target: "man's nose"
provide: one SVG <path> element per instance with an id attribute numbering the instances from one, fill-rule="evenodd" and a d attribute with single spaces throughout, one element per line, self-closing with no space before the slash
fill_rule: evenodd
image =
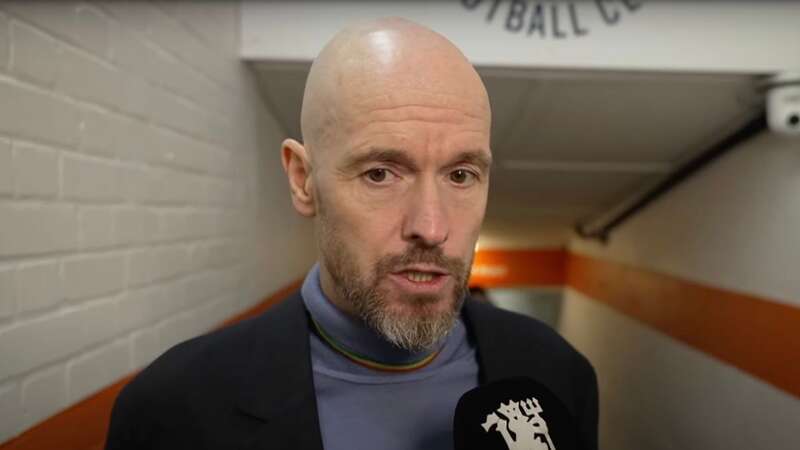
<path id="1" fill-rule="evenodd" d="M 442 244 L 447 240 L 449 231 L 449 220 L 443 195 L 434 181 L 421 183 L 408 200 L 407 211 L 403 227 L 403 239 L 410 242 L 426 247 L 435 247 Z"/>

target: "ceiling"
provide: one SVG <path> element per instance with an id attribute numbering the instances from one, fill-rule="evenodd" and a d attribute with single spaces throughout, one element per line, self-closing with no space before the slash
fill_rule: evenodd
<path id="1" fill-rule="evenodd" d="M 564 243 L 574 225 L 603 214 L 660 180 L 678 165 L 702 152 L 758 114 L 760 107 L 753 77 L 741 75 L 696 75 L 692 74 L 522 70 L 478 68 L 489 93 L 493 114 L 492 152 L 497 165 L 492 169 L 489 205 L 480 242 L 490 245 L 534 245 Z M 254 64 L 264 100 L 290 136 L 300 137 L 300 108 L 308 64 L 286 64 L 259 62 Z"/>

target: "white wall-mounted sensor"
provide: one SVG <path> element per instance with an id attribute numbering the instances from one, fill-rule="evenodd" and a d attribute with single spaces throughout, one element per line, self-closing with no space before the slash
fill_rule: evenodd
<path id="1" fill-rule="evenodd" d="M 800 137 L 800 73 L 785 73 L 771 78 L 767 84 L 766 104 L 768 125 L 773 132 Z"/>

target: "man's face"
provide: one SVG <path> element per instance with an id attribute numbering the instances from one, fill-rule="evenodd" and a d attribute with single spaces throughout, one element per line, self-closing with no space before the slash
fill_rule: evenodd
<path id="1" fill-rule="evenodd" d="M 318 209 L 318 237 L 322 260 L 322 284 L 336 292 L 338 300 L 397 346 L 413 350 L 431 347 L 450 330 L 461 306 L 476 242 L 486 207 L 490 162 L 488 113 L 478 101 L 453 95 L 437 94 L 401 87 L 385 86 L 378 92 L 357 94 L 341 113 L 336 133 L 330 141 L 330 147 L 315 153 L 313 172 Z"/>

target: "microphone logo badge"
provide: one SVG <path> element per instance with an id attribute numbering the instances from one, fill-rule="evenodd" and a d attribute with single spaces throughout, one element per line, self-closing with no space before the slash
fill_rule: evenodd
<path id="1" fill-rule="evenodd" d="M 502 402 L 495 412 L 488 414 L 482 426 L 487 433 L 493 428 L 501 434 L 509 450 L 556 450 L 554 444 L 549 435 L 547 424 L 539 414 L 544 411 L 536 398 L 531 397 L 520 402 L 509 400 L 507 404 Z"/>

